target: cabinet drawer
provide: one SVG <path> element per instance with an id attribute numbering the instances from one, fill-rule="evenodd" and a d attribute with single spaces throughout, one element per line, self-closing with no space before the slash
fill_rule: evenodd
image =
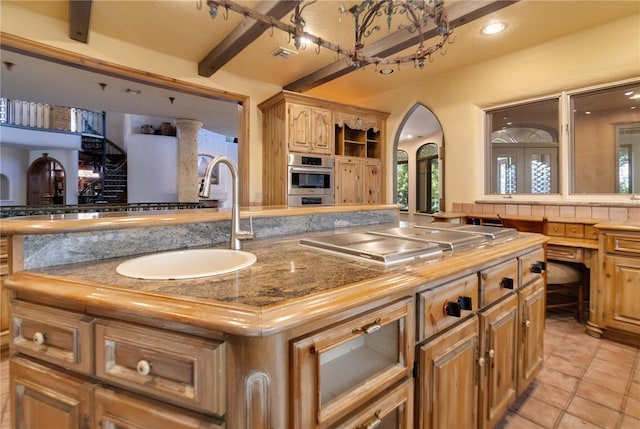
<path id="1" fill-rule="evenodd" d="M 108 389 L 98 388 L 95 393 L 95 428 L 140 428 L 144 427 L 151 428 L 192 429 L 222 429 L 224 426 L 222 421 L 193 413 L 167 405 L 145 400 Z"/>
<path id="2" fill-rule="evenodd" d="M 10 346 L 13 353 L 18 352 L 88 375 L 93 374 L 92 356 L 93 342 L 93 318 L 84 315 L 18 301 L 13 301 L 11 307 L 11 341 Z"/>
<path id="3" fill-rule="evenodd" d="M 565 224 L 563 223 L 552 222 L 548 222 L 547 227 L 547 234 L 550 236 L 558 236 L 562 237 L 565 236 Z"/>
<path id="4" fill-rule="evenodd" d="M 554 260 L 558 260 L 570 262 L 584 262 L 584 249 L 582 248 L 566 246 L 556 245 L 548 245 L 547 250 L 547 255 L 548 259 Z"/>
<path id="5" fill-rule="evenodd" d="M 522 287 L 542 277 L 542 264 L 545 260 L 544 250 L 541 248 L 523 255 L 519 257 L 521 266 L 520 269 L 522 274 L 521 285 Z"/>
<path id="6" fill-rule="evenodd" d="M 225 367 L 225 342 L 205 339 L 117 322 L 100 320 L 96 324 L 96 375 L 102 379 L 125 388 L 189 407 L 210 412 L 221 416 L 226 412 L 225 392 L 226 388 Z"/>
<path id="7" fill-rule="evenodd" d="M 595 226 L 591 225 L 585 225 L 584 228 L 584 238 L 589 239 L 597 240 L 598 238 L 598 230 Z"/>
<path id="8" fill-rule="evenodd" d="M 292 345 L 291 367 L 292 371 L 293 427 L 309 429 L 329 427 L 371 401 L 389 387 L 412 375 L 415 320 L 414 302 L 413 297 L 372 310 L 306 337 L 296 340 Z"/>
<path id="9" fill-rule="evenodd" d="M 412 379 L 408 379 L 400 385 L 387 392 L 380 398 L 373 401 L 349 418 L 333 427 L 337 429 L 358 428 L 358 429 L 377 428 L 410 429 L 414 428 L 413 421 L 413 383 Z"/>
<path id="10" fill-rule="evenodd" d="M 640 254 L 640 235 L 614 234 L 607 234 L 606 237 L 606 244 L 605 242 L 607 252 L 616 252 L 625 253 Z"/>
<path id="11" fill-rule="evenodd" d="M 505 262 L 484 270 L 480 272 L 480 307 L 486 306 L 511 293 L 519 287 L 518 282 L 518 260 L 514 258 Z"/>
<path id="12" fill-rule="evenodd" d="M 565 237 L 580 238 L 584 238 L 584 225 L 582 224 L 577 224 L 569 223 L 565 225 Z"/>
<path id="13" fill-rule="evenodd" d="M 435 288 L 418 293 L 418 342 L 429 337 L 456 323 L 467 316 L 478 310 L 478 274 L 472 274 Z"/>

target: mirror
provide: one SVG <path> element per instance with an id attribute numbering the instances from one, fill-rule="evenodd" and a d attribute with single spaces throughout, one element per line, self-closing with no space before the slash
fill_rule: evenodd
<path id="1" fill-rule="evenodd" d="M 444 135 L 440 122 L 430 109 L 421 104 L 415 104 L 402 120 L 394 141 L 394 163 L 396 171 L 394 178 L 394 185 L 395 191 L 394 202 L 401 205 L 401 210 L 410 213 L 434 213 L 444 209 L 444 160 L 441 155 L 444 151 Z"/>
<path id="2" fill-rule="evenodd" d="M 1 92 L 2 99 L 25 100 L 52 106 L 70 106 L 92 112 L 107 112 L 103 127 L 106 137 L 119 145 L 126 145 L 129 133 L 149 134 L 149 130 L 141 126 L 150 124 L 159 128 L 164 121 L 175 124 L 178 119 L 188 118 L 203 123 L 203 128 L 229 140 L 237 152 L 238 169 L 240 174 L 240 204 L 248 205 L 249 188 L 248 171 L 248 112 L 244 107 L 248 97 L 221 91 L 123 67 L 42 45 L 22 39 L 10 37 L 3 41 L 1 54 L 4 65 Z M 2 140 L 3 158 L 3 183 L 19 191 L 3 192 L 2 205 L 8 205 L 17 200 L 26 202 L 27 175 L 26 170 L 33 161 L 46 153 L 65 165 L 67 183 L 65 191 L 67 204 L 71 202 L 70 193 L 78 194 L 78 165 L 79 133 L 65 133 L 57 130 L 31 130 L 31 137 L 24 141 L 24 133 L 17 137 L 16 133 L 25 130 L 3 124 Z M 17 159 L 20 167 L 8 166 L 8 159 Z M 206 153 L 211 153 L 211 139 L 207 138 Z M 145 162 L 143 168 L 154 169 L 153 162 Z M 35 120 L 35 125 L 44 125 Z M 198 180 L 194 176 L 194 187 Z M 75 134 L 75 140 L 68 137 Z M 200 134 L 197 141 L 200 147 Z"/>

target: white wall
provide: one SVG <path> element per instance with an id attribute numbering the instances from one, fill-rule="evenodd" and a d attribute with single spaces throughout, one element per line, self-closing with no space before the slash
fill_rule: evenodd
<path id="1" fill-rule="evenodd" d="M 129 203 L 162 202 L 178 202 L 178 177 L 177 173 L 178 163 L 178 155 L 177 138 L 168 136 L 140 134 L 129 134 L 126 139 L 127 155 L 127 194 Z"/>
<path id="2" fill-rule="evenodd" d="M 29 154 L 26 150 L 9 147 L 0 144 L 0 172 L 8 178 L 9 192 L 9 199 L 0 201 L 0 205 L 26 205 L 27 184 L 25 179 L 27 175 L 27 171 L 29 166 Z"/>

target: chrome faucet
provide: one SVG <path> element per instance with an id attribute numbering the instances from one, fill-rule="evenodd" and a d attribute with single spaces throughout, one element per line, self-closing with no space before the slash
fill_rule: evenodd
<path id="1" fill-rule="evenodd" d="M 208 198 L 210 193 L 210 183 L 214 167 L 219 163 L 226 164 L 231 173 L 233 186 L 232 193 L 231 231 L 230 236 L 230 250 L 241 250 L 240 240 L 254 239 L 255 235 L 254 231 L 242 231 L 240 228 L 239 201 L 239 186 L 238 173 L 237 169 L 230 159 L 224 156 L 219 156 L 212 159 L 207 166 L 204 177 L 200 185 L 199 197 Z"/>

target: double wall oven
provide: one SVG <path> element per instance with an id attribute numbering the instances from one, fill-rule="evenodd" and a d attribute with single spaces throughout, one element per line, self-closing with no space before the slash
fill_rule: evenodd
<path id="1" fill-rule="evenodd" d="M 334 205 L 334 158 L 327 156 L 308 155 L 298 154 L 288 154 L 288 206 L 321 205 Z"/>

